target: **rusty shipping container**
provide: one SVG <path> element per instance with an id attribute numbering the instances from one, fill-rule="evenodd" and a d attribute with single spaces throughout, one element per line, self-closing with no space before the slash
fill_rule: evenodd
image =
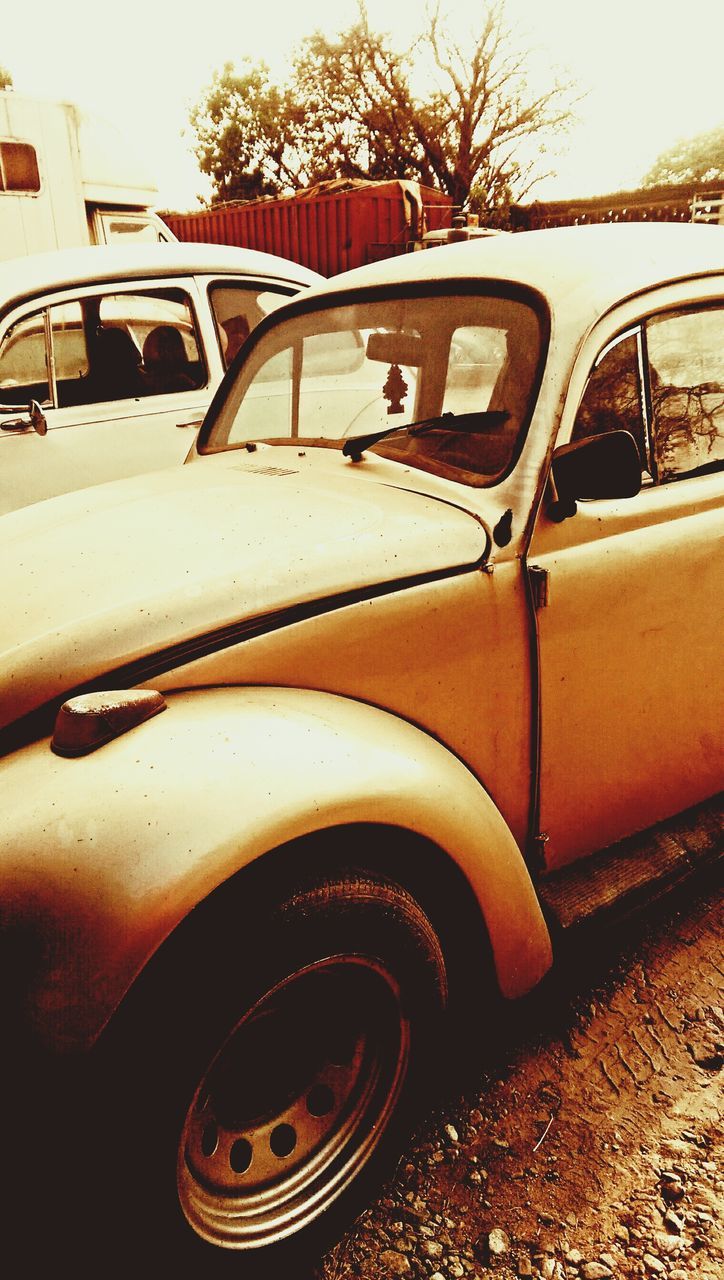
<path id="1" fill-rule="evenodd" d="M 361 265 L 403 253 L 427 231 L 451 226 L 452 199 L 435 189 L 406 181 L 390 181 L 382 183 L 361 183 L 343 187 L 329 183 L 289 197 L 225 205 L 189 214 L 164 214 L 164 220 L 180 240 L 229 244 L 265 251 L 290 259 L 328 276 Z"/>

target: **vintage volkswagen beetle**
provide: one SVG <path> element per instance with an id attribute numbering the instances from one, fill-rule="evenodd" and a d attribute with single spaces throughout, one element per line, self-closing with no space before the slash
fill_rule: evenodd
<path id="1" fill-rule="evenodd" d="M 266 320 L 226 374 L 187 466 L 57 498 L 4 518 L 2 920 L 5 1024 L 28 1082 L 63 1077 L 62 1110 L 82 1155 L 61 1149 L 76 1211 L 63 1221 L 75 1239 L 143 1239 L 205 1265 L 280 1269 L 279 1249 L 318 1246 L 357 1204 L 403 1131 L 447 1009 L 482 1018 L 491 974 L 505 999 L 527 993 L 551 965 L 551 931 L 637 902 L 720 852 L 722 782 L 722 457 L 724 456 L 724 236 L 719 228 L 632 225 L 522 233 L 365 267 L 306 293 Z M 26 1150 L 30 1105 L 17 1104 Z"/>

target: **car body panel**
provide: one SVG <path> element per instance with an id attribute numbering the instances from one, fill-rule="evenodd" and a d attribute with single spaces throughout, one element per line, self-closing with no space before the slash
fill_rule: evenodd
<path id="1" fill-rule="evenodd" d="M 200 899 L 267 850 L 307 833 L 364 821 L 415 831 L 442 846 L 470 881 L 490 932 L 501 986 L 509 997 L 521 995 L 537 982 L 551 962 L 549 936 L 520 852 L 498 812 L 465 766 L 427 735 L 391 715 L 355 702 L 309 690 L 211 689 L 170 696 L 168 710 L 84 760 L 67 760 L 52 754 L 44 740 L 16 753 L 0 777 L 0 807 L 9 817 L 5 834 L 3 896 L 27 954 L 34 960 L 26 1013 L 42 1042 L 59 1050 L 79 1049 L 93 1040 L 151 954 Z M 45 790 L 40 804 L 33 783 L 40 768 Z M 89 813 L 88 793 L 104 796 L 103 804 Z M 189 802 L 202 792 L 203 803 Z"/>
<path id="2" fill-rule="evenodd" d="M 423 574 L 433 575 L 481 561 L 488 541 L 479 523 L 465 512 L 386 485 L 356 484 L 352 474 L 339 476 L 333 490 L 317 481 L 315 469 L 303 458 L 265 474 L 265 464 L 245 452 L 208 467 L 177 468 L 72 494 L 10 514 L 3 522 L 4 583 L 9 596 L 19 604 L 0 621 L 0 647 L 8 675 L 0 703 L 0 723 L 8 724 L 66 691 L 166 647 L 307 602 Z"/>
<path id="3" fill-rule="evenodd" d="M 541 753 L 541 828 L 549 837 L 545 851 L 551 868 L 585 855 L 674 815 L 717 792 L 721 785 L 724 738 L 721 692 L 721 639 L 724 629 L 721 558 L 724 543 L 720 511 L 709 505 L 714 494 L 722 495 L 718 476 L 653 488 L 632 501 L 584 503 L 574 519 L 537 529 L 531 548 L 532 561 L 550 574 L 550 605 L 539 613 L 542 736 Z M 688 598 L 691 607 L 682 612 L 679 601 Z"/>

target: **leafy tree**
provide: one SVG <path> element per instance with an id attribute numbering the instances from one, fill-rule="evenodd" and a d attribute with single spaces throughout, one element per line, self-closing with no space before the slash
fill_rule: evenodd
<path id="1" fill-rule="evenodd" d="M 13 79 L 11 73 L 4 67 L 0 66 L 0 90 L 12 87 L 13 83 Z"/>
<path id="2" fill-rule="evenodd" d="M 262 63 L 254 65 L 246 58 L 244 69 L 238 73 L 230 62 L 213 75 L 212 83 L 201 100 L 191 111 L 190 122 L 196 137 L 195 152 L 202 172 L 211 176 L 214 188 L 213 203 L 239 199 L 250 200 L 274 193 L 298 182 L 298 171 L 293 154 L 293 145 L 299 111 L 288 91 L 277 88 L 270 80 L 268 67 Z"/>
<path id="3" fill-rule="evenodd" d="M 672 147 L 660 155 L 643 179 L 643 186 L 647 187 L 664 184 L 716 181 L 720 179 L 724 182 L 724 125 L 689 139 L 681 139 Z"/>
<path id="4" fill-rule="evenodd" d="M 541 139 L 564 128 L 572 119 L 570 86 L 556 82 L 542 92 L 531 91 L 526 78 L 528 54 L 517 51 L 504 17 L 503 0 L 482 7 L 481 23 L 468 48 L 456 42 L 447 31 L 439 7 L 427 16 L 425 30 L 404 54 L 394 51 L 387 36 L 371 31 L 363 0 L 359 0 L 359 21 L 332 39 L 318 31 L 301 42 L 287 89 L 274 90 L 262 65 L 239 77 L 228 64 L 190 118 L 198 139 L 197 154 L 202 168 L 214 181 L 214 201 L 251 191 L 284 190 L 331 178 L 408 178 L 439 187 L 461 205 L 472 195 L 473 206 L 487 210 L 523 197 L 540 176 Z M 424 71 L 424 91 L 417 90 L 421 67 Z"/>

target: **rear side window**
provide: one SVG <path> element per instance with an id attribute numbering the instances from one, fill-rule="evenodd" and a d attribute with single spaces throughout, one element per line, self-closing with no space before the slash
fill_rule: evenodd
<path id="1" fill-rule="evenodd" d="M 31 144 L 9 140 L 0 140 L 0 191 L 33 194 L 40 190 L 40 178 L 36 150 Z"/>

